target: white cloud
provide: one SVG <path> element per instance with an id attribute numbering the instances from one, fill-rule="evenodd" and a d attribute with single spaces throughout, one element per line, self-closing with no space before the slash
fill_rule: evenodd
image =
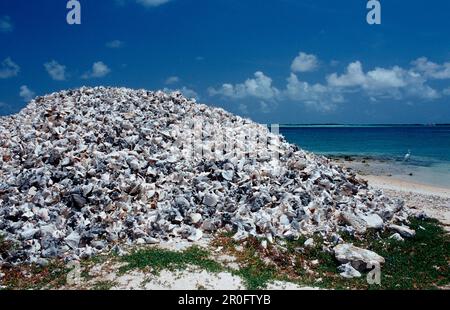
<path id="1" fill-rule="evenodd" d="M 199 99 L 199 96 L 197 92 L 185 86 L 183 86 L 183 87 L 175 89 L 165 88 L 162 90 L 167 93 L 175 92 L 179 92 L 184 96 L 187 98 L 190 98 Z"/>
<path id="2" fill-rule="evenodd" d="M 177 76 L 172 76 L 168 78 L 167 78 L 165 82 L 166 85 L 170 85 L 175 84 L 180 82 L 180 78 Z"/>
<path id="3" fill-rule="evenodd" d="M 336 73 L 334 73 L 327 77 L 328 83 L 329 85 L 339 87 L 347 87 L 363 85 L 365 82 L 365 75 L 362 69 L 362 64 L 358 61 L 350 64 L 347 68 L 347 72 L 339 77 Z"/>
<path id="4" fill-rule="evenodd" d="M 364 86 L 367 88 L 379 89 L 392 88 L 400 88 L 404 87 L 408 85 L 408 72 L 397 66 L 396 66 L 391 69 L 377 68 L 367 73 L 367 82 L 369 84 Z"/>
<path id="5" fill-rule="evenodd" d="M 0 18 L 0 32 L 10 32 L 13 30 L 13 26 L 11 20 L 12 19 L 8 16 L 3 16 L 1 17 Z"/>
<path id="6" fill-rule="evenodd" d="M 416 68 L 405 69 L 399 66 L 388 68 L 377 67 L 372 70 L 365 72 L 361 61 L 356 61 L 349 64 L 345 72 L 341 74 L 333 73 L 326 77 L 326 83 L 311 83 L 307 81 L 301 81 L 295 73 L 291 73 L 286 82 L 286 87 L 280 90 L 273 85 L 273 80 L 260 71 L 256 72 L 253 77 L 242 83 L 236 84 L 225 83 L 220 88 L 208 88 L 210 96 L 222 96 L 237 100 L 252 99 L 259 99 L 260 108 L 263 113 L 269 113 L 271 106 L 267 103 L 274 104 L 281 102 L 298 102 L 321 111 L 332 111 L 341 103 L 345 102 L 348 94 L 355 94 L 366 96 L 373 104 L 382 100 L 403 100 L 409 102 L 413 99 L 434 100 L 439 98 L 443 95 L 450 95 L 450 88 L 440 91 L 429 86 L 427 77 L 432 73 L 435 78 L 445 76 L 446 64 L 434 66 L 427 63 L 427 67 L 422 66 L 422 73 Z M 239 109 L 244 112 L 242 105 L 247 103 L 241 100 Z M 308 69 L 303 66 L 303 70 Z"/>
<path id="7" fill-rule="evenodd" d="M 307 72 L 314 71 L 318 68 L 319 64 L 318 60 L 316 56 L 311 54 L 307 54 L 303 52 L 300 52 L 299 55 L 294 60 L 291 66 L 292 73 L 293 72 Z"/>
<path id="8" fill-rule="evenodd" d="M 156 7 L 167 3 L 171 0 L 137 0 L 136 2 L 143 5 L 147 7 Z"/>
<path id="9" fill-rule="evenodd" d="M 199 96 L 197 92 L 191 89 L 184 86 L 178 90 L 186 97 L 188 98 L 192 98 L 199 99 Z"/>
<path id="10" fill-rule="evenodd" d="M 381 68 L 376 68 L 372 71 L 364 72 L 361 62 L 357 61 L 348 65 L 346 72 L 341 75 L 334 73 L 327 77 L 328 86 L 338 88 L 351 88 L 357 90 L 359 89 L 365 91 L 372 97 L 378 96 L 397 99 L 402 99 L 409 96 L 425 99 L 435 99 L 439 97 L 439 93 L 426 84 L 427 80 L 421 75 L 411 70 L 406 70 L 398 66 L 395 66 L 389 69 Z"/>
<path id="11" fill-rule="evenodd" d="M 208 93 L 212 96 L 219 95 L 235 99 L 239 99 L 254 98 L 261 99 L 260 104 L 260 108 L 263 113 L 270 113 L 270 107 L 266 101 L 269 100 L 274 104 L 280 101 L 288 101 L 300 102 L 320 110 L 328 111 L 334 109 L 337 103 L 344 101 L 343 95 L 326 86 L 319 84 L 310 85 L 309 83 L 299 81 L 297 76 L 293 73 L 287 80 L 287 84 L 286 89 L 281 91 L 272 85 L 272 79 L 259 71 L 255 73 L 255 78 L 246 80 L 244 83 L 234 85 L 230 84 L 224 84 L 218 89 L 210 88 Z M 241 112 L 245 112 L 240 108 Z"/>
<path id="12" fill-rule="evenodd" d="M 4 79 L 12 77 L 17 76 L 20 71 L 20 67 L 15 63 L 13 62 L 11 58 L 10 59 L 9 57 L 4 60 L 3 61 L 0 66 L 0 79 Z"/>
<path id="13" fill-rule="evenodd" d="M 29 102 L 30 101 L 34 98 L 35 94 L 32 90 L 31 90 L 25 85 L 24 85 L 20 87 L 20 94 L 19 92 L 20 97 L 22 97 L 25 102 Z"/>
<path id="14" fill-rule="evenodd" d="M 415 70 L 421 73 L 426 77 L 432 79 L 450 79 L 450 62 L 447 62 L 441 65 L 430 61 L 425 57 L 422 57 L 412 62 Z"/>
<path id="15" fill-rule="evenodd" d="M 91 70 L 85 73 L 82 77 L 83 79 L 96 78 L 100 78 L 105 76 L 111 72 L 111 71 L 108 66 L 101 61 L 99 61 L 94 63 Z"/>
<path id="16" fill-rule="evenodd" d="M 421 98 L 419 99 L 434 100 L 440 98 L 441 94 L 436 90 L 426 84 L 427 80 L 419 74 L 415 73 L 411 71 L 404 71 L 403 69 L 404 79 L 406 85 L 402 90 L 403 94 L 397 99 L 403 99 L 406 97 Z"/>
<path id="17" fill-rule="evenodd" d="M 114 49 L 118 49 L 124 46 L 124 42 L 119 40 L 114 40 L 106 43 L 106 47 Z"/>
<path id="18" fill-rule="evenodd" d="M 307 82 L 300 81 L 297 76 L 292 72 L 290 76 L 287 80 L 287 85 L 284 94 L 290 100 L 304 103 L 309 106 L 321 110 L 325 111 L 329 111 L 335 109 L 337 103 L 340 103 L 344 101 L 344 98 L 341 93 L 337 90 L 321 84 L 311 84 Z"/>
<path id="19" fill-rule="evenodd" d="M 46 70 L 52 79 L 58 81 L 62 81 L 66 80 L 66 66 L 59 64 L 57 61 L 53 60 L 52 61 L 45 63 L 44 66 Z"/>
<path id="20" fill-rule="evenodd" d="M 264 74 L 263 72 L 259 71 L 254 74 L 254 78 L 248 79 L 243 83 L 234 85 L 230 84 L 223 84 L 219 89 L 209 88 L 209 94 L 213 96 L 220 95 L 237 99 L 240 99 L 248 97 L 253 97 L 265 100 L 269 100 L 274 99 L 279 95 L 279 91 L 276 87 L 272 86 L 272 79 Z"/>

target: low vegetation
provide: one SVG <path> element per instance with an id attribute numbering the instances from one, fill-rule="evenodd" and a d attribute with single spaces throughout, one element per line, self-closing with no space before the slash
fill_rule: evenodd
<path id="1" fill-rule="evenodd" d="M 6 240 L 5 240 L 4 236 L 0 234 L 0 257 L 6 256 L 7 252 L 11 249 L 12 245 L 11 243 Z"/>
<path id="2" fill-rule="evenodd" d="M 100 281 L 95 283 L 92 289 L 94 290 L 101 291 L 105 291 L 109 290 L 114 287 L 115 283 L 112 281 Z"/>
<path id="3" fill-rule="evenodd" d="M 375 232 L 371 232 L 365 240 L 358 240 L 349 236 L 344 236 L 345 242 L 351 242 L 358 246 L 372 250 L 384 257 L 386 261 L 381 270 L 381 284 L 368 285 L 365 273 L 362 278 L 350 279 L 343 279 L 336 270 L 339 265 L 332 253 L 322 251 L 321 241 L 319 237 L 315 237 L 317 246 L 306 250 L 303 246 L 305 240 L 288 241 L 283 248 L 269 245 L 266 249 L 261 246 L 261 241 L 253 238 L 244 241 L 244 247 L 240 249 L 242 242 L 236 242 L 228 235 L 223 235 L 217 238 L 214 243 L 217 246 L 223 246 L 225 251 L 237 257 L 239 264 L 243 267 L 235 273 L 240 275 L 245 281 L 249 289 L 258 289 L 263 288 L 271 281 L 275 280 L 290 281 L 298 284 L 333 289 L 435 289 L 450 284 L 450 270 L 449 266 L 450 254 L 450 237 L 436 220 L 415 220 L 411 220 L 411 226 L 417 233 L 415 238 L 406 240 L 402 242 L 388 239 L 389 233 L 384 234 L 378 239 Z"/>
<path id="4" fill-rule="evenodd" d="M 96 257 L 82 262 L 81 278 L 86 282 L 92 280 L 88 270 L 92 267 L 108 260 L 123 263 L 118 273 L 123 274 L 136 269 L 157 275 L 162 270 L 183 270 L 192 265 L 211 272 L 227 271 L 242 278 L 248 289 L 263 289 L 272 281 L 278 280 L 291 282 L 304 286 L 311 286 L 332 289 L 434 289 L 450 285 L 450 237 L 436 220 L 421 220 L 413 219 L 410 226 L 416 230 L 416 237 L 401 242 L 388 238 L 390 233 L 386 232 L 380 236 L 378 232 L 370 232 L 365 239 L 359 240 L 347 235 L 343 237 L 345 241 L 373 251 L 384 257 L 386 261 L 381 270 L 381 284 L 368 285 L 365 273 L 361 278 L 345 279 L 340 276 L 337 270 L 339 264 L 335 259 L 333 253 L 323 251 L 321 237 L 315 236 L 315 247 L 306 249 L 304 245 L 305 239 L 287 241 L 283 244 L 275 246 L 270 244 L 266 247 L 261 246 L 263 239 L 249 238 L 240 242 L 233 240 L 232 234 L 225 233 L 217 236 L 210 245 L 212 250 L 220 249 L 220 253 L 234 256 L 239 267 L 237 270 L 226 267 L 216 261 L 208 250 L 194 246 L 179 252 L 154 247 L 140 249 L 121 257 L 113 255 Z M 61 261 L 55 261 L 44 267 L 29 266 L 4 268 L 0 271 L 5 274 L 1 281 L 5 289 L 30 289 L 57 288 L 66 285 L 66 276 L 70 270 Z M 101 281 L 93 283 L 92 290 L 107 290 L 115 285 L 110 281 Z M 10 246 L 0 237 L 0 252 Z"/>
<path id="5" fill-rule="evenodd" d="M 155 248 L 144 249 L 136 251 L 129 255 L 122 257 L 121 261 L 128 263 L 119 270 L 123 273 L 133 269 L 141 269 L 148 268 L 152 273 L 156 274 L 165 269 L 172 270 L 180 270 L 184 269 L 189 265 L 197 266 L 208 271 L 216 272 L 223 269 L 219 263 L 209 258 L 209 252 L 196 246 L 193 246 L 181 252 L 177 252 L 163 249 Z"/>
<path id="6" fill-rule="evenodd" d="M 62 261 L 55 261 L 44 267 L 31 266 L 27 266 L 4 268 L 0 271 L 5 274 L 2 280 L 2 285 L 6 289 L 29 290 L 37 290 L 47 288 L 55 288 L 60 287 L 66 284 L 67 275 L 70 271 Z"/>

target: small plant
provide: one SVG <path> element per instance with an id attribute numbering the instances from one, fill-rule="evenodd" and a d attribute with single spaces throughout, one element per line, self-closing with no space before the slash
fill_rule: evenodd
<path id="1" fill-rule="evenodd" d="M 93 287 L 93 290 L 100 291 L 105 291 L 110 290 L 114 287 L 115 283 L 111 281 L 102 281 L 95 283 Z"/>
<path id="2" fill-rule="evenodd" d="M 208 271 L 215 272 L 221 271 L 223 268 L 219 263 L 209 258 L 209 252 L 198 247 L 194 246 L 181 252 L 177 252 L 168 250 L 155 248 L 140 250 L 126 256 L 122 257 L 122 261 L 129 263 L 120 269 L 121 273 L 134 269 L 142 269 L 150 266 L 152 272 L 156 274 L 165 269 L 172 270 L 177 270 L 184 269 L 189 265 L 195 265 Z"/>
<path id="3" fill-rule="evenodd" d="M 242 267 L 238 270 L 232 271 L 233 274 L 241 277 L 244 281 L 247 289 L 253 290 L 265 288 L 269 282 L 277 278 L 277 271 L 274 266 L 270 266 L 262 260 L 263 255 L 261 254 L 263 250 L 258 239 L 254 238 L 249 238 L 241 242 L 236 241 L 232 239 L 232 234 L 228 233 L 223 233 L 216 238 L 211 245 L 218 247 L 222 247 L 226 253 L 227 252 L 236 257 L 237 261 Z M 242 250 L 236 250 L 238 246 L 242 247 Z"/>
<path id="4" fill-rule="evenodd" d="M 7 241 L 3 235 L 1 233 L 0 235 L 0 257 L 5 256 L 6 256 L 8 252 L 9 252 L 12 247 L 12 246 L 11 242 Z"/>
<path id="5" fill-rule="evenodd" d="M 19 266 L 1 270 L 5 275 L 3 279 L 3 285 L 5 285 L 7 289 L 16 289 L 25 290 L 34 289 L 34 290 L 53 287 L 60 287 L 66 284 L 67 273 L 71 271 L 60 261 L 52 261 L 46 267 L 28 266 Z"/>

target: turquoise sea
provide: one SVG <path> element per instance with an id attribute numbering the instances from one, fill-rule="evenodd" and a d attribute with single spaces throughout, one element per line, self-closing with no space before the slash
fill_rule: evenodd
<path id="1" fill-rule="evenodd" d="M 450 187 L 450 125 L 281 125 L 280 132 L 289 142 L 293 143 L 306 150 L 327 156 L 349 156 L 366 157 L 387 162 L 398 166 L 414 169 L 422 174 L 425 182 Z M 410 155 L 409 160 L 405 161 L 405 156 L 408 152 Z"/>

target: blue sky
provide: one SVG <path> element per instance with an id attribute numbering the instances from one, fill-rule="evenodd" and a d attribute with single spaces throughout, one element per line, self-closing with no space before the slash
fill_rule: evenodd
<path id="1" fill-rule="evenodd" d="M 9 114 L 20 110 L 32 96 L 74 87 L 104 85 L 152 89 L 179 89 L 187 95 L 197 97 L 200 102 L 220 107 L 263 123 L 450 123 L 450 3 L 446 1 L 392 0 L 382 2 L 382 25 L 369 26 L 366 21 L 366 0 L 329 1 L 322 0 L 81 0 L 82 25 L 66 24 L 66 0 L 1 0 L 0 5 L 0 114 Z"/>

